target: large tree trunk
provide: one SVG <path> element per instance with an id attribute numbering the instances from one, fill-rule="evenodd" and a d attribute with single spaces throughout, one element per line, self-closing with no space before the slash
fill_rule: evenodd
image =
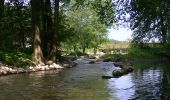
<path id="1" fill-rule="evenodd" d="M 52 15 L 51 4 L 50 0 L 45 0 L 45 16 L 44 14 L 45 21 L 44 26 L 45 30 L 44 34 L 45 32 L 44 44 L 43 42 L 44 47 L 43 45 L 44 49 L 44 52 L 46 60 L 47 60 L 53 63 L 54 62 L 55 62 L 56 49 L 55 44 L 55 40 L 54 42 L 55 38 L 54 34 L 55 30 L 53 28 L 54 24 L 52 20 L 52 16 L 50 15 Z"/>
<path id="2" fill-rule="evenodd" d="M 52 48 L 53 46 L 52 50 L 53 52 L 51 54 L 51 58 L 54 62 L 56 59 L 56 57 L 55 57 L 57 50 L 58 50 L 56 46 L 60 45 L 59 44 L 58 39 L 59 32 L 58 34 L 59 30 L 59 0 L 55 0 L 55 6 L 54 19 L 54 27 L 53 25 L 54 34 L 53 43 L 54 41 Z"/>
<path id="3" fill-rule="evenodd" d="M 32 15 L 32 27 L 34 43 L 33 42 L 34 48 L 34 55 L 35 59 L 39 62 L 37 63 L 44 63 L 42 49 L 41 51 L 41 46 L 40 31 L 40 25 L 39 20 L 40 22 L 39 9 L 39 3 L 40 5 L 39 0 L 31 0 Z"/>
<path id="4" fill-rule="evenodd" d="M 44 5 L 44 11 L 45 9 L 44 14 L 44 24 L 43 22 L 44 26 L 44 39 L 43 43 L 44 41 L 43 46 L 44 54 L 46 59 L 49 60 L 50 59 L 49 55 L 50 57 L 51 47 L 51 41 L 52 39 L 50 38 L 53 38 L 53 32 L 52 28 L 53 24 L 51 16 L 52 14 L 51 8 L 51 4 L 50 0 L 45 0 Z"/>

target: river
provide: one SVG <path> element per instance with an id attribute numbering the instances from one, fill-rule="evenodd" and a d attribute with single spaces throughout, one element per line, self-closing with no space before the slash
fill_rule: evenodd
<path id="1" fill-rule="evenodd" d="M 99 62 L 95 64 L 89 64 L 78 60 L 78 66 L 73 68 L 67 69 L 63 71 L 56 71 L 58 70 L 51 71 L 47 71 L 37 72 L 28 74 L 21 74 L 2 76 L 0 78 L 0 100 L 137 100 L 135 99 L 142 100 L 166 100 L 170 99 L 170 65 L 167 63 L 163 63 L 158 61 L 154 62 L 149 61 L 147 62 L 134 62 L 133 65 L 135 69 L 132 73 L 123 76 L 119 78 L 105 79 L 101 78 L 102 75 L 111 75 L 112 71 L 115 68 L 111 62 Z"/>

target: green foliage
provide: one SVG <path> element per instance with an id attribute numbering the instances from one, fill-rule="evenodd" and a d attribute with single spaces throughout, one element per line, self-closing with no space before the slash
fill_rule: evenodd
<path id="1" fill-rule="evenodd" d="M 165 49 L 161 48 L 162 49 L 158 48 L 130 48 L 128 54 L 128 56 L 133 58 L 134 57 L 144 58 L 142 57 L 146 58 L 144 57 L 148 58 L 161 57 L 168 57 L 168 55 L 166 51 L 165 53 Z"/>
<path id="2" fill-rule="evenodd" d="M 83 53 L 86 48 L 93 48 L 97 49 L 98 48 L 100 44 L 104 42 L 107 35 L 107 29 L 106 25 L 102 24 L 98 19 L 99 19 L 99 17 L 95 11 L 96 10 L 92 9 L 91 5 L 81 6 L 80 4 L 79 7 L 78 5 L 79 9 L 77 9 L 77 4 L 79 2 L 73 2 L 73 0 L 70 4 L 70 7 L 66 8 L 69 9 L 64 13 L 65 15 L 65 21 L 67 24 L 68 25 L 64 28 L 68 31 L 64 32 L 62 32 L 61 35 L 64 33 L 65 39 L 65 40 L 61 42 L 61 49 L 65 49 L 63 50 L 69 52 L 75 52 L 75 53 L 81 49 L 82 49 Z M 60 37 L 63 38 L 63 36 Z M 76 4 L 76 8 L 75 6 Z"/>
<path id="3" fill-rule="evenodd" d="M 129 55 L 124 54 L 126 55 L 118 54 L 106 54 L 102 57 L 105 59 L 110 59 L 114 61 L 123 61 L 127 60 L 128 56 Z"/>
<path id="4" fill-rule="evenodd" d="M 0 49 L 4 49 L 9 51 L 18 50 L 21 48 L 25 48 L 26 44 L 29 45 L 30 45 L 32 40 L 31 35 L 31 17 L 30 10 L 31 10 L 29 6 L 20 1 L 14 1 L 12 2 L 6 2 L 4 6 L 4 13 L 2 17 L 1 19 L 0 17 Z"/>
<path id="5" fill-rule="evenodd" d="M 0 61 L 1 61 L 6 64 L 9 65 L 19 67 L 25 67 L 32 64 L 31 60 L 31 56 L 29 55 L 23 54 L 25 53 L 19 53 L 21 52 L 17 53 L 15 53 L 9 52 L 11 53 L 7 52 L 4 52 L 0 51 Z"/>
<path id="6" fill-rule="evenodd" d="M 168 19 L 169 21 L 170 15 L 170 9 L 169 11 L 170 5 L 169 0 L 118 0 L 116 4 L 119 6 L 117 6 L 118 16 L 118 20 L 122 20 L 119 22 L 128 23 L 129 27 L 134 31 L 133 34 L 133 38 L 136 40 L 143 42 L 147 42 L 156 38 L 160 41 L 164 43 L 166 43 L 167 42 L 169 37 L 168 36 L 167 34 L 169 34 L 168 30 L 169 24 L 170 26 Z M 127 15 L 130 15 L 128 18 Z"/>

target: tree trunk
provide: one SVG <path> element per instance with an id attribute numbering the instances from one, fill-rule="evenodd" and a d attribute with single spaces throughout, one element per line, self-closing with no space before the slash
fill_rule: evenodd
<path id="1" fill-rule="evenodd" d="M 161 30 L 162 42 L 164 44 L 166 44 L 167 39 L 166 28 L 164 24 L 164 20 L 165 21 L 162 14 L 161 15 Z"/>
<path id="2" fill-rule="evenodd" d="M 59 35 L 58 31 L 59 33 L 58 27 L 59 29 L 59 0 L 55 0 L 55 6 L 54 19 L 54 27 L 53 25 L 54 34 L 53 43 L 54 41 L 52 51 L 54 51 L 50 54 L 52 54 L 51 58 L 54 62 L 56 58 L 55 56 L 57 51 L 58 50 L 56 46 L 59 45 L 58 40 L 57 42 L 58 38 L 58 33 Z"/>
<path id="3" fill-rule="evenodd" d="M 32 15 L 32 27 L 34 43 L 33 42 L 34 48 L 34 56 L 37 62 L 40 63 L 44 63 L 42 49 L 41 51 L 41 46 L 40 31 L 40 25 L 39 20 L 40 22 L 39 9 L 39 3 L 40 5 L 39 0 L 31 0 Z"/>
<path id="4" fill-rule="evenodd" d="M 45 4 L 46 14 L 47 14 L 46 17 L 46 22 L 47 28 L 46 26 L 48 35 L 47 38 L 48 36 L 47 41 L 48 55 L 47 59 L 52 62 L 54 63 L 56 58 L 56 49 L 55 40 L 54 42 L 55 38 L 54 34 L 56 30 L 54 28 L 55 24 L 54 23 L 56 22 L 53 23 L 51 15 L 52 15 L 51 7 L 51 3 L 50 0 L 46 0 Z"/>
<path id="5" fill-rule="evenodd" d="M 94 54 L 95 56 L 97 52 L 97 48 L 95 46 L 93 49 Z"/>
<path id="6" fill-rule="evenodd" d="M 86 39 L 84 33 L 83 35 L 83 54 L 85 54 L 86 50 Z"/>

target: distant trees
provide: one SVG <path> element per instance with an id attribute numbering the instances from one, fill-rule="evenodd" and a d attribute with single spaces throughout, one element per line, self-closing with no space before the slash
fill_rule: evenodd
<path id="1" fill-rule="evenodd" d="M 96 51 L 99 45 L 103 42 L 106 37 L 107 30 L 107 26 L 100 21 L 99 22 L 99 17 L 93 8 L 92 7 L 94 6 L 88 5 L 84 6 L 79 6 L 79 9 L 75 8 L 77 7 L 72 7 L 68 10 L 66 12 L 66 16 L 68 16 L 68 21 L 69 27 L 70 29 L 74 29 L 73 32 L 74 36 L 73 38 L 75 39 L 70 39 L 65 42 L 70 45 L 71 45 L 71 49 L 72 47 L 75 52 L 77 51 L 75 50 L 81 49 L 82 53 L 85 53 L 87 48 L 94 48 L 94 53 L 96 53 Z M 71 5 L 74 6 L 74 3 Z"/>

